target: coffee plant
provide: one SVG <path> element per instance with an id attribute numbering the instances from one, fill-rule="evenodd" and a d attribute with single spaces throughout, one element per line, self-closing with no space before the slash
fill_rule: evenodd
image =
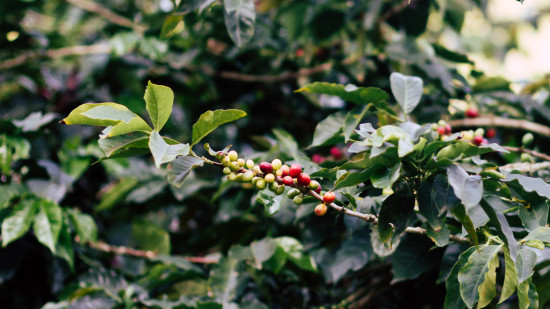
<path id="1" fill-rule="evenodd" d="M 520 49 L 527 24 L 543 28 L 550 7 L 530 1 L 482 0 L 339 1 L 165 0 L 104 2 L 87 0 L 50 1 L 29 0 L 0 3 L 0 195 L 0 302 L 3 308 L 533 308 L 543 308 L 550 303 L 549 155 L 550 121 L 549 77 L 533 74 L 532 81 L 508 80 L 487 69 L 479 51 L 501 66 L 510 50 Z M 505 6 L 539 12 L 523 23 L 495 19 L 496 7 Z"/>

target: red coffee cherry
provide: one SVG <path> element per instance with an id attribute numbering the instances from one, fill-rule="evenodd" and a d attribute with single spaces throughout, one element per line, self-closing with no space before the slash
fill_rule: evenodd
<path id="1" fill-rule="evenodd" d="M 335 193 L 331 191 L 327 192 L 323 195 L 323 201 L 325 204 L 329 204 L 335 201 Z"/>
<path id="2" fill-rule="evenodd" d="M 445 127 L 445 132 L 446 134 L 450 134 L 452 133 L 452 129 L 450 125 L 448 124 L 446 124 Z"/>
<path id="3" fill-rule="evenodd" d="M 477 146 L 481 145 L 484 139 L 483 136 L 479 135 L 475 135 L 477 136 L 474 136 L 473 140 L 474 144 L 479 145 Z"/>
<path id="4" fill-rule="evenodd" d="M 493 128 L 491 128 L 487 130 L 486 135 L 487 138 L 494 138 L 496 135 L 496 130 Z"/>
<path id="5" fill-rule="evenodd" d="M 336 160 L 340 160 L 342 157 L 342 151 L 337 147 L 332 147 L 330 150 L 331 156 Z"/>
<path id="6" fill-rule="evenodd" d="M 446 132 L 445 127 L 441 127 L 443 126 L 437 128 L 438 135 L 439 134 L 441 136 L 443 136 L 445 133 Z"/>
<path id="7" fill-rule="evenodd" d="M 289 171 L 289 175 L 294 178 L 297 178 L 299 176 L 302 171 L 302 167 L 300 166 L 301 165 L 296 163 L 291 165 Z"/>
<path id="8" fill-rule="evenodd" d="M 292 177 L 288 176 L 284 176 L 283 179 L 283 184 L 287 186 L 292 186 L 294 183 L 294 179 Z"/>
<path id="9" fill-rule="evenodd" d="M 318 204 L 315 209 L 315 214 L 318 216 L 322 216 L 326 214 L 327 210 L 327 206 L 324 204 Z"/>
<path id="10" fill-rule="evenodd" d="M 260 165 L 260 169 L 263 173 L 267 174 L 272 172 L 273 170 L 273 168 L 271 164 L 267 162 L 261 162 Z"/>
<path id="11" fill-rule="evenodd" d="M 466 116 L 469 118 L 475 118 L 479 116 L 479 111 L 475 108 L 469 108 L 466 112 Z"/>
<path id="12" fill-rule="evenodd" d="M 289 176 L 289 173 L 290 169 L 288 165 L 283 165 L 280 170 L 281 172 L 281 177 Z"/>
<path id="13" fill-rule="evenodd" d="M 301 173 L 297 178 L 297 181 L 299 185 L 304 186 L 308 186 L 311 180 L 309 175 L 305 173 Z"/>
<path id="14" fill-rule="evenodd" d="M 319 185 L 314 191 L 318 194 L 322 193 L 321 192 L 321 186 Z"/>

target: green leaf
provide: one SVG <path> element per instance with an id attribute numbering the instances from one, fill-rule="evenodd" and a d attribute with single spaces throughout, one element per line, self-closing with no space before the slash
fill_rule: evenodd
<path id="1" fill-rule="evenodd" d="M 275 238 L 275 241 L 279 247 L 281 247 L 287 255 L 288 259 L 301 269 L 303 270 L 315 272 L 317 271 L 317 266 L 314 260 L 310 255 L 304 254 L 304 249 L 302 244 L 296 239 L 291 237 L 284 236 L 282 237 Z"/>
<path id="2" fill-rule="evenodd" d="M 352 135 L 354 130 L 360 123 L 369 109 L 366 106 L 362 108 L 361 113 L 357 113 L 353 110 L 348 112 L 344 120 L 343 127 L 345 142 L 348 142 Z"/>
<path id="3" fill-rule="evenodd" d="M 56 247 L 63 221 L 63 216 L 61 208 L 54 202 L 47 200 L 41 199 L 36 201 L 38 210 L 33 220 L 33 230 L 38 241 L 50 249 L 54 254 L 56 251 Z"/>
<path id="4" fill-rule="evenodd" d="M 110 137 L 124 134 L 135 131 L 144 131 L 148 132 L 152 130 L 143 119 L 129 110 L 126 106 L 115 103 L 86 103 L 79 106 L 72 111 L 67 118 L 63 119 L 62 123 L 69 125 L 79 124 L 83 125 L 106 126 L 108 127 L 104 133 L 104 137 Z"/>
<path id="5" fill-rule="evenodd" d="M 496 294 L 496 269 L 499 264 L 499 259 L 497 253 L 490 262 L 486 274 L 484 280 L 481 285 L 479 285 L 478 291 L 479 295 L 478 308 L 482 308 L 487 306 L 492 301 Z"/>
<path id="6" fill-rule="evenodd" d="M 337 96 L 346 101 L 363 105 L 372 104 L 379 110 L 394 116 L 395 112 L 388 106 L 387 101 L 389 98 L 388 94 L 384 91 L 378 88 L 371 87 L 367 88 L 361 87 L 357 87 L 353 85 L 346 85 L 346 86 L 338 84 L 322 82 L 314 82 L 316 83 L 309 84 L 294 92 L 301 92 L 303 91 Z"/>
<path id="7" fill-rule="evenodd" d="M 12 120 L 12 123 L 17 127 L 22 129 L 22 132 L 32 132 L 37 130 L 44 125 L 49 123 L 56 118 L 56 114 L 52 113 L 48 113 L 44 115 L 40 112 L 34 112 L 30 114 L 22 120 Z"/>
<path id="8" fill-rule="evenodd" d="M 153 156 L 155 164 L 158 169 L 162 164 L 167 163 L 173 161 L 176 157 L 181 156 L 187 156 L 189 153 L 189 144 L 168 145 L 155 129 L 151 134 L 149 140 L 149 147 Z"/>
<path id="9" fill-rule="evenodd" d="M 461 202 L 455 195 L 452 188 L 447 181 L 446 175 L 438 175 L 430 182 L 423 182 L 419 187 L 417 193 L 417 199 L 420 213 L 426 218 L 429 225 L 435 230 L 441 229 L 448 210 L 452 209 Z"/>
<path id="10" fill-rule="evenodd" d="M 1 229 L 2 241 L 2 246 L 5 247 L 10 243 L 14 241 L 22 236 L 28 231 L 30 227 L 36 211 L 40 205 L 34 200 L 28 199 L 24 199 L 17 203 L 13 208 L 8 216 L 3 220 Z"/>
<path id="11" fill-rule="evenodd" d="M 265 206 L 265 213 L 270 216 L 276 214 L 279 210 L 282 202 L 285 198 L 285 194 L 277 195 L 270 190 L 262 190 L 257 193 L 256 200 L 257 201 Z"/>
<path id="12" fill-rule="evenodd" d="M 459 255 L 458 261 L 454 264 L 448 277 L 446 280 L 446 293 L 444 305 L 444 309 L 461 309 L 465 307 L 465 304 L 460 293 L 460 283 L 458 279 L 459 271 L 465 266 L 468 261 L 469 257 L 476 251 L 476 247 L 471 247 Z"/>
<path id="13" fill-rule="evenodd" d="M 278 273 L 282 268 L 286 262 L 288 256 L 287 255 L 282 247 L 278 245 L 274 239 L 270 238 L 264 238 L 264 239 L 257 241 L 252 242 L 250 246 L 255 259 L 256 268 L 261 269 L 264 267 L 268 267 L 270 269 L 275 273 Z"/>
<path id="14" fill-rule="evenodd" d="M 204 161 L 202 159 L 190 156 L 179 156 L 171 162 L 168 166 L 168 181 L 173 185 L 177 187 L 181 187 L 189 174 L 194 168 L 199 167 L 204 165 Z"/>
<path id="15" fill-rule="evenodd" d="M 181 15 L 169 15 L 164 21 L 161 31 L 160 36 L 161 39 L 165 39 L 171 37 L 175 34 L 175 30 L 177 29 L 180 24 L 183 25 L 183 16 Z"/>
<path id="16" fill-rule="evenodd" d="M 402 171 L 402 166 L 401 162 L 399 162 L 390 168 L 384 168 L 376 170 L 371 176 L 371 180 L 373 187 L 381 189 L 391 189 L 393 184 L 398 180 L 401 175 Z"/>
<path id="17" fill-rule="evenodd" d="M 209 291 L 214 294 L 216 300 L 223 304 L 223 308 L 229 308 L 230 303 L 237 297 L 237 289 L 239 281 L 239 261 L 231 258 L 223 258 L 211 269 L 207 284 Z"/>
<path id="18" fill-rule="evenodd" d="M 452 165 L 447 168 L 448 183 L 452 186 L 454 194 L 459 198 L 466 207 L 467 210 L 477 205 L 481 201 L 483 192 L 483 184 L 481 176 L 477 175 L 470 175 L 461 167 L 456 165 Z"/>
<path id="19" fill-rule="evenodd" d="M 146 108 L 153 124 L 155 130 L 160 132 L 160 131 L 168 120 L 172 112 L 172 108 L 174 101 L 174 93 L 169 87 L 153 84 L 150 80 L 145 92 L 144 99 L 146 103 Z"/>
<path id="20" fill-rule="evenodd" d="M 436 266 L 440 259 L 440 254 L 436 251 L 432 250 L 433 244 L 429 239 L 423 236 L 408 234 L 403 239 L 392 256 L 392 270 L 394 275 L 393 278 L 392 283 L 409 279 L 414 279 Z"/>
<path id="21" fill-rule="evenodd" d="M 410 221 L 414 211 L 415 199 L 411 191 L 407 186 L 403 185 L 393 194 L 384 200 L 380 210 L 378 224 L 378 232 L 382 241 L 385 242 L 389 240 L 400 236 L 404 232 Z"/>
<path id="22" fill-rule="evenodd" d="M 444 167 L 452 164 L 452 161 L 458 161 L 467 158 L 487 153 L 498 150 L 493 149 L 496 144 L 492 144 L 479 147 L 472 144 L 463 140 L 459 140 L 441 149 L 437 154 L 435 160 L 436 163 L 429 163 L 435 167 Z M 502 152 L 508 152 L 504 148 Z"/>
<path id="23" fill-rule="evenodd" d="M 478 241 L 478 239 L 474 225 L 470 217 L 467 215 L 465 207 L 461 204 L 459 204 L 454 207 L 451 211 L 452 213 L 462 225 L 468 233 L 471 239 L 477 247 Z"/>
<path id="24" fill-rule="evenodd" d="M 335 183 L 333 190 L 336 190 L 345 187 L 354 186 L 364 182 L 370 180 L 371 176 L 374 171 L 373 167 L 360 172 L 347 172 L 338 178 L 338 179 Z"/>
<path id="25" fill-rule="evenodd" d="M 278 146 L 280 151 L 288 155 L 292 158 L 296 159 L 303 155 L 299 148 L 297 143 L 292 135 L 286 131 L 279 129 L 273 129 L 272 131 L 274 135 L 278 142 L 277 146 Z"/>
<path id="26" fill-rule="evenodd" d="M 493 77 L 483 76 L 477 80 L 477 81 L 473 86 L 473 92 L 476 93 L 495 91 L 500 91 L 498 90 L 506 91 L 510 91 L 510 82 L 501 77 Z"/>
<path id="27" fill-rule="evenodd" d="M 537 256 L 535 252 L 530 249 L 524 248 L 519 250 L 516 261 L 516 265 L 518 285 L 522 283 L 533 275 L 535 265 L 537 260 Z"/>
<path id="28" fill-rule="evenodd" d="M 196 144 L 215 129 L 221 125 L 230 122 L 235 121 L 247 115 L 244 111 L 233 109 L 229 109 L 227 110 L 222 110 L 208 111 L 202 114 L 197 122 L 193 125 L 192 140 L 191 146 Z"/>
<path id="29" fill-rule="evenodd" d="M 141 132 L 132 132 L 127 134 L 106 138 L 99 139 L 98 142 L 99 146 L 102 150 L 107 158 L 132 148 L 148 148 L 149 135 L 145 133 Z"/>
<path id="30" fill-rule="evenodd" d="M 72 271 L 74 271 L 74 256 L 73 241 L 69 225 L 66 218 L 62 218 L 62 226 L 60 231 L 56 248 L 55 255 L 65 260 L 68 264 Z"/>
<path id="31" fill-rule="evenodd" d="M 550 198 L 550 185 L 544 181 L 540 178 L 536 178 L 524 176 L 519 174 L 507 174 L 506 177 L 505 182 L 512 182 L 517 181 L 523 188 L 527 192 L 536 192 L 539 196 L 543 197 Z"/>
<path id="32" fill-rule="evenodd" d="M 480 247 L 479 251 L 470 255 L 467 262 L 458 273 L 458 280 L 460 284 L 460 293 L 464 302 L 468 308 L 472 308 L 479 297 L 479 288 L 486 279 L 486 275 L 489 270 L 492 269 L 492 262 L 497 256 L 499 251 L 502 247 L 502 245 L 487 245 Z"/>
<path id="33" fill-rule="evenodd" d="M 536 288 L 532 281 L 532 278 L 529 279 L 518 285 L 517 292 L 519 300 L 519 309 L 535 309 L 539 308 L 538 295 Z"/>
<path id="34" fill-rule="evenodd" d="M 414 76 L 407 76 L 400 73 L 395 72 L 390 75 L 391 90 L 394 96 L 397 101 L 401 107 L 402 111 L 406 114 L 412 112 L 419 102 L 422 95 L 423 89 L 423 82 L 421 78 Z"/>
<path id="35" fill-rule="evenodd" d="M 109 186 L 107 191 L 102 194 L 100 203 L 94 208 L 96 212 L 107 210 L 113 207 L 118 203 L 124 199 L 129 192 L 135 188 L 138 184 L 138 180 L 131 177 L 122 178 L 117 182 Z"/>
<path id="36" fill-rule="evenodd" d="M 529 233 L 526 237 L 521 240 L 520 243 L 522 243 L 526 242 L 530 240 L 536 240 L 541 241 L 545 243 L 550 244 L 550 228 L 546 227 L 539 227 L 534 230 L 530 232 Z"/>
<path id="37" fill-rule="evenodd" d="M 68 212 L 70 221 L 75 229 L 76 233 L 79 237 L 81 242 L 85 243 L 88 242 L 97 242 L 97 237 L 98 229 L 96 224 L 94 220 L 90 215 L 82 213 L 76 210 L 69 210 Z"/>
<path id="38" fill-rule="evenodd" d="M 500 298 L 498 303 L 500 304 L 511 296 L 515 291 L 518 284 L 517 276 L 516 267 L 514 262 L 510 256 L 509 249 L 508 251 L 506 247 L 504 250 L 505 271 L 505 275 Z"/>
<path id="39" fill-rule="evenodd" d="M 457 63 L 468 63 L 473 64 L 473 61 L 470 60 L 467 55 L 456 52 L 448 49 L 444 46 L 440 44 L 436 43 L 433 43 L 432 46 L 433 47 L 436 54 L 441 57 L 446 59 L 447 60 Z"/>
<path id="40" fill-rule="evenodd" d="M 326 259 L 322 259 L 319 263 L 327 279 L 327 281 L 336 283 L 346 275 L 350 271 L 357 271 L 363 268 L 368 263 L 369 259 L 372 255 L 372 251 L 370 249 L 369 238 L 365 238 L 354 237 L 346 239 L 338 250 L 334 255 L 327 255 Z"/>
<path id="41" fill-rule="evenodd" d="M 244 46 L 253 37 L 254 31 L 254 25 L 256 16 L 254 2 L 253 0 L 224 0 L 224 19 L 227 31 L 233 42 L 240 48 Z"/>
<path id="42" fill-rule="evenodd" d="M 549 207 L 549 200 L 545 200 L 538 203 L 530 203 L 528 208 L 522 204 L 518 204 L 519 216 L 523 225 L 527 231 L 532 231 L 539 227 L 544 227 L 548 223 Z"/>
<path id="43" fill-rule="evenodd" d="M 169 255 L 171 246 L 170 241 L 170 237 L 167 231 L 160 227 L 148 221 L 142 220 L 135 220 L 132 224 L 132 234 L 133 238 L 138 244 L 139 248 L 146 250 L 157 252 L 158 254 Z"/>
<path id="44" fill-rule="evenodd" d="M 509 250 L 511 256 L 514 261 L 517 256 L 519 248 L 518 244 L 514 236 L 511 228 L 506 218 L 502 213 L 497 211 L 484 199 L 481 199 L 480 205 L 489 218 L 491 225 L 495 227 L 497 231 L 497 235 L 503 240 Z"/>
<path id="45" fill-rule="evenodd" d="M 313 147 L 321 145 L 329 140 L 338 134 L 341 130 L 343 126 L 345 118 L 345 114 L 342 112 L 338 112 L 329 116 L 317 124 L 313 137 L 313 143 L 308 147 Z"/>

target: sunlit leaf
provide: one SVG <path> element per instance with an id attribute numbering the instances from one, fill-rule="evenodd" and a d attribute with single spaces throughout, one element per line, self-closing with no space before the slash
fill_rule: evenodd
<path id="1" fill-rule="evenodd" d="M 235 121 L 247 115 L 244 111 L 233 109 L 228 110 L 222 110 L 208 111 L 202 114 L 197 122 L 193 125 L 192 140 L 191 146 L 196 144 L 215 129 L 221 125 L 230 122 Z"/>
<path id="2" fill-rule="evenodd" d="M 401 107 L 404 113 L 409 114 L 416 107 L 420 100 L 423 90 L 423 82 L 421 78 L 414 76 L 407 76 L 400 73 L 395 72 L 390 75 L 391 89 L 394 96 L 397 101 Z"/>
<path id="3" fill-rule="evenodd" d="M 145 92 L 144 99 L 146 103 L 146 108 L 148 112 L 154 127 L 156 131 L 160 131 L 168 120 L 172 112 L 172 108 L 174 101 L 174 93 L 169 87 L 153 84 L 150 80 Z"/>

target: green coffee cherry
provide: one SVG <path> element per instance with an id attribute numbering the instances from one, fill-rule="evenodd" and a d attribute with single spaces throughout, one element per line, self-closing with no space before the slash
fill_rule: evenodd
<path id="1" fill-rule="evenodd" d="M 254 177 L 253 177 L 251 182 L 254 186 L 256 184 L 258 180 L 263 179 L 263 178 L 256 176 Z"/>
<path id="2" fill-rule="evenodd" d="M 285 189 L 285 186 L 283 185 L 279 185 L 277 188 L 277 190 L 275 192 L 276 195 L 280 195 L 284 193 Z"/>
<path id="3" fill-rule="evenodd" d="M 268 186 L 271 191 L 276 192 L 279 186 L 280 185 L 276 182 L 272 182 L 271 184 L 270 182 Z"/>
<path id="4" fill-rule="evenodd" d="M 311 180 L 311 181 L 308 186 L 309 186 L 309 189 L 314 190 L 315 190 L 320 186 L 319 182 L 315 181 L 316 180 Z"/>
<path id="5" fill-rule="evenodd" d="M 525 147 L 529 146 L 532 142 L 533 142 L 534 138 L 533 134 L 529 133 L 528 133 L 524 135 L 522 139 L 522 145 Z"/>
<path id="6" fill-rule="evenodd" d="M 269 173 L 270 174 L 267 174 L 264 178 L 267 183 L 273 183 L 275 180 L 275 176 L 273 174 Z"/>
<path id="7" fill-rule="evenodd" d="M 256 183 L 256 187 L 258 190 L 262 190 L 266 188 L 267 184 L 264 179 L 258 179 Z"/>
<path id="8" fill-rule="evenodd" d="M 232 171 L 236 171 L 240 169 L 240 168 L 239 164 L 235 161 L 231 162 L 229 166 L 231 170 Z"/>
<path id="9" fill-rule="evenodd" d="M 253 171 L 257 174 L 258 174 L 262 173 L 259 166 L 257 165 L 256 164 L 253 168 Z"/>
<path id="10" fill-rule="evenodd" d="M 295 188 L 294 188 L 288 191 L 287 195 L 289 198 L 294 198 L 300 194 L 301 193 L 299 189 Z"/>
<path id="11" fill-rule="evenodd" d="M 233 181 L 235 181 L 237 177 L 237 174 L 233 173 L 230 173 L 228 176 L 228 180 Z"/>
<path id="12" fill-rule="evenodd" d="M 225 166 L 229 166 L 231 162 L 231 161 L 228 156 L 226 156 L 222 159 L 221 163 Z"/>
<path id="13" fill-rule="evenodd" d="M 229 152 L 228 155 L 229 159 L 232 161 L 234 161 L 238 159 L 238 153 L 235 151 L 233 150 Z"/>
<path id="14" fill-rule="evenodd" d="M 295 196 L 293 200 L 294 204 L 299 205 L 301 205 L 303 203 L 303 199 L 302 196 Z"/>
<path id="15" fill-rule="evenodd" d="M 483 128 L 479 128 L 475 130 L 474 135 L 475 136 L 484 136 L 485 131 L 484 130 Z"/>
<path id="16" fill-rule="evenodd" d="M 278 170 L 282 167 L 282 163 L 280 159 L 274 159 L 271 164 L 272 166 L 273 171 L 277 171 Z"/>
<path id="17" fill-rule="evenodd" d="M 229 167 L 225 167 L 223 168 L 223 172 L 225 175 L 229 175 L 231 173 L 231 169 Z"/>
<path id="18" fill-rule="evenodd" d="M 437 126 L 443 127 L 447 124 L 446 121 L 442 120 L 439 120 L 437 124 L 439 125 Z"/>
<path id="19" fill-rule="evenodd" d="M 252 181 L 253 177 L 254 179 L 254 173 L 252 171 L 248 171 L 244 173 L 242 177 L 244 182 L 248 182 Z"/>
<path id="20" fill-rule="evenodd" d="M 237 174 L 235 181 L 241 183 L 245 182 L 244 181 L 243 179 L 243 175 L 242 173 L 238 173 L 240 174 Z"/>
<path id="21" fill-rule="evenodd" d="M 522 153 L 520 158 L 521 162 L 527 162 L 527 163 L 532 161 L 532 158 L 530 154 L 528 153 Z"/>
<path id="22" fill-rule="evenodd" d="M 246 161 L 246 165 L 248 169 L 253 169 L 255 164 L 254 165 L 254 161 L 253 161 L 249 159 L 249 160 Z"/>
<path id="23" fill-rule="evenodd" d="M 245 160 L 241 158 L 239 158 L 238 160 L 237 158 L 237 163 L 238 163 L 240 167 L 244 167 L 245 163 Z"/>

